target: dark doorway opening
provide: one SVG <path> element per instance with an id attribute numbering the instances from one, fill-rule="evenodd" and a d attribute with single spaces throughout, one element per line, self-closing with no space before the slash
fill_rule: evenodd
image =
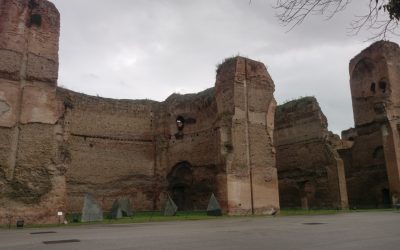
<path id="1" fill-rule="evenodd" d="M 389 190 L 385 188 L 386 189 L 382 189 L 382 202 L 383 206 L 387 208 L 391 206 L 391 201 L 390 192 Z"/>
<path id="2" fill-rule="evenodd" d="M 187 162 L 181 162 L 174 166 L 170 172 L 167 177 L 169 184 L 169 191 L 173 200 L 178 207 L 179 211 L 191 210 L 193 206 L 192 201 L 191 192 L 192 194 L 193 176 L 192 169 L 191 165 Z"/>
<path id="3" fill-rule="evenodd" d="M 183 210 L 185 206 L 185 187 L 183 186 L 175 186 L 173 187 L 172 198 L 177 206 L 178 206 L 178 210 Z"/>

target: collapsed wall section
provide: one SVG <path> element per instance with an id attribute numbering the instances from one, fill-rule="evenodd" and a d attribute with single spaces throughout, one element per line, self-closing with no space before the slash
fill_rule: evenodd
<path id="1" fill-rule="evenodd" d="M 317 101 L 314 97 L 305 97 L 300 99 L 291 101 L 277 107 L 275 122 L 275 143 L 277 152 L 276 155 L 279 183 L 279 192 L 280 204 L 282 208 L 301 208 L 305 209 L 326 208 L 342 209 L 348 207 L 346 186 L 343 161 L 341 160 L 336 148 L 340 141 L 339 137 L 328 131 L 328 125 L 326 117 L 322 112 Z"/>

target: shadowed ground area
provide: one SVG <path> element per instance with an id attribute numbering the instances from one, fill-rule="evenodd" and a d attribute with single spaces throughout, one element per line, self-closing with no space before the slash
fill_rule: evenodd
<path id="1" fill-rule="evenodd" d="M 0 249 L 345 249 L 399 249 L 400 239 L 399 227 L 400 223 L 400 213 L 395 211 L 387 211 L 385 212 L 367 212 L 345 213 L 326 215 L 275 217 L 254 217 L 226 218 L 218 220 L 188 221 L 163 222 L 107 225 L 86 225 L 79 227 L 72 227 L 37 229 L 7 230 L 0 230 Z"/>

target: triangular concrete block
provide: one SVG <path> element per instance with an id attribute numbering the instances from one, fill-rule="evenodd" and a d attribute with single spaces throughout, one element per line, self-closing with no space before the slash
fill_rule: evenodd
<path id="1" fill-rule="evenodd" d="M 207 215 L 210 216 L 222 216 L 222 211 L 218 201 L 217 200 L 214 194 L 212 194 L 210 199 L 209 202 L 207 209 Z"/>
<path id="2" fill-rule="evenodd" d="M 129 217 L 133 216 L 133 210 L 129 199 L 125 198 L 123 198 L 115 200 L 111 209 L 110 216 L 113 219 L 119 219 L 125 217 Z"/>
<path id="3" fill-rule="evenodd" d="M 168 196 L 165 206 L 164 212 L 164 216 L 175 216 L 178 210 L 178 208 L 174 202 L 169 195 Z"/>
<path id="4" fill-rule="evenodd" d="M 86 194 L 84 200 L 84 205 L 83 205 L 81 221 L 83 222 L 87 222 L 102 221 L 103 219 L 103 213 L 101 207 L 94 198 L 90 194 Z"/>

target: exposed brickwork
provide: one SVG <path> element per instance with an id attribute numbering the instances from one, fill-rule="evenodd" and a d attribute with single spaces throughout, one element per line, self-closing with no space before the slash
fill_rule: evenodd
<path id="1" fill-rule="evenodd" d="M 350 61 L 350 82 L 355 122 L 355 128 L 342 133 L 344 139 L 350 140 L 354 143 L 351 149 L 340 151 L 346 163 L 346 173 L 350 205 L 354 207 L 377 207 L 388 206 L 392 203 L 398 203 L 400 191 L 400 142 L 399 135 L 400 113 L 400 49 L 397 44 L 382 41 L 374 43 Z"/>
<path id="2" fill-rule="evenodd" d="M 60 151 L 64 142 L 58 135 L 62 129 L 58 122 L 64 111 L 62 104 L 56 97 L 56 85 L 58 69 L 59 14 L 54 5 L 49 2 L 41 0 L 1 0 L 0 8 L 0 100 L 3 104 L 3 112 L 0 112 L 0 125 L 1 129 L 0 152 L 0 212 L 3 216 L 9 213 L 26 218 L 26 222 L 57 222 L 56 212 L 64 209 L 65 199 L 65 176 L 66 166 L 61 156 Z"/>
<path id="3" fill-rule="evenodd" d="M 336 149 L 337 144 L 340 143 L 340 138 L 327 130 L 328 125 L 326 117 L 322 112 L 317 101 L 314 97 L 307 97 L 291 101 L 277 107 L 275 126 L 275 136 L 277 155 L 277 164 L 279 183 L 279 189 L 280 203 L 282 208 L 302 208 L 306 209 L 327 208 L 342 209 L 348 207 L 345 176 L 343 163 Z"/>
<path id="4" fill-rule="evenodd" d="M 162 209 L 168 192 L 182 209 L 205 209 L 212 192 L 216 195 L 224 211 L 231 214 L 260 213 L 270 213 L 279 209 L 274 147 L 272 139 L 275 104 L 273 97 L 274 85 L 264 65 L 242 57 L 232 58 L 221 66 L 217 75 L 216 89 L 212 88 L 197 94 L 185 95 L 172 95 L 163 102 L 139 100 L 116 100 L 89 96 L 57 87 L 59 22 L 59 13 L 51 3 L 43 0 L 0 0 L 0 155 L 0 214 L 9 214 L 26 219 L 27 223 L 34 222 L 55 222 L 57 211 L 78 212 L 82 209 L 84 193 L 91 193 L 106 212 L 110 209 L 115 199 L 125 196 L 131 200 L 136 210 Z"/>
<path id="5" fill-rule="evenodd" d="M 288 103 L 279 107 L 275 116 L 274 84 L 264 64 L 242 57 L 229 58 L 218 67 L 215 87 L 196 94 L 183 95 L 173 94 L 163 102 L 144 100 L 118 100 L 89 96 L 57 87 L 58 60 L 59 14 L 53 4 L 44 0 L 0 0 L 0 215 L 12 214 L 29 222 L 44 223 L 58 222 L 57 211 L 78 212 L 82 209 L 85 193 L 91 193 L 105 211 L 110 209 L 115 199 L 125 197 L 131 200 L 135 210 L 157 210 L 162 208 L 169 193 L 182 210 L 205 209 L 211 193 L 215 194 L 224 212 L 231 214 L 267 214 L 280 210 L 279 197 L 282 207 L 325 208 L 347 208 L 346 182 L 351 205 L 364 206 L 398 202 L 400 191 L 400 141 L 399 136 L 400 84 L 400 49 L 396 44 L 385 42 L 375 43 L 351 61 L 350 68 L 355 128 L 344 132 L 342 140 L 328 131 L 326 118 L 314 98 L 306 98 Z M 348 182 L 344 181 L 344 163 Z M 278 174 L 280 189 L 278 193 Z"/>

